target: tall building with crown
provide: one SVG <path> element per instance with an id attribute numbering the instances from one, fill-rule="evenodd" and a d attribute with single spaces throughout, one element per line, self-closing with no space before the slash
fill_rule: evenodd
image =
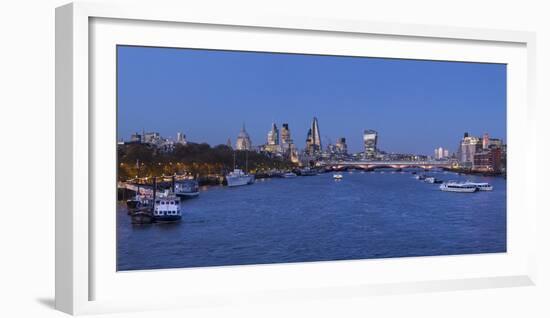
<path id="1" fill-rule="evenodd" d="M 252 150 L 252 143 L 249 135 L 246 131 L 244 123 L 243 124 L 242 128 L 237 138 L 236 143 L 236 150 L 248 150 L 248 151 Z"/>
<path id="2" fill-rule="evenodd" d="M 321 153 L 322 151 L 322 147 L 320 134 L 318 121 L 316 117 L 314 117 L 313 120 L 311 127 L 308 131 L 306 141 L 306 148 L 305 150 L 306 154 L 311 155 L 316 155 Z"/>

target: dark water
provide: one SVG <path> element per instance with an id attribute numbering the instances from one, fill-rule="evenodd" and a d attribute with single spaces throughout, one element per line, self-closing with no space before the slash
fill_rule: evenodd
<path id="1" fill-rule="evenodd" d="M 504 179 L 439 173 L 430 173 L 442 179 L 466 180 L 490 182 L 495 190 L 470 194 L 441 192 L 436 184 L 429 184 L 416 180 L 411 173 L 388 172 L 344 173 L 343 181 L 334 181 L 331 174 L 308 177 L 260 180 L 253 185 L 234 188 L 213 187 L 201 192 L 200 197 L 182 202 L 183 222 L 176 224 L 157 224 L 133 227 L 123 202 L 119 202 L 117 214 L 118 270 L 150 269 L 334 260 L 506 252 L 506 184 Z"/>

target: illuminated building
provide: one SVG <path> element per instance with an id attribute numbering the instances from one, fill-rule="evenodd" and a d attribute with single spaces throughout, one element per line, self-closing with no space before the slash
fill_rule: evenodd
<path id="1" fill-rule="evenodd" d="M 363 136 L 364 148 L 364 154 L 366 159 L 373 159 L 376 157 L 377 153 L 377 144 L 378 134 L 377 132 L 373 130 L 367 129 L 368 130 L 364 130 Z"/>
<path id="2" fill-rule="evenodd" d="M 347 154 L 347 149 L 346 138 L 342 137 L 337 139 L 335 147 L 337 152 L 341 154 Z"/>
<path id="3" fill-rule="evenodd" d="M 465 133 L 463 138 L 460 144 L 459 151 L 459 159 L 462 164 L 473 165 L 474 161 L 474 157 L 475 153 L 481 150 L 483 146 L 482 141 L 478 138 L 473 136 L 469 136 L 469 134 Z"/>
<path id="4" fill-rule="evenodd" d="M 248 151 L 252 150 L 252 143 L 249 135 L 246 131 L 244 123 L 242 127 L 242 128 L 237 138 L 236 143 L 236 150 L 248 150 Z"/>
<path id="5" fill-rule="evenodd" d="M 308 131 L 306 141 L 306 148 L 305 150 L 306 154 L 311 155 L 317 155 L 321 153 L 322 149 L 321 139 L 320 134 L 318 121 L 316 117 L 314 117 L 313 120 L 311 127 Z"/>

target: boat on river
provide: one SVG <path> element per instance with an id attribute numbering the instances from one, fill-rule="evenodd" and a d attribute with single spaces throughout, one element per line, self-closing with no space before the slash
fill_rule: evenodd
<path id="1" fill-rule="evenodd" d="M 240 186 L 247 185 L 254 183 L 254 179 L 255 179 L 253 175 L 247 174 L 242 170 L 240 169 L 235 169 L 226 176 L 227 184 L 230 187 Z"/>
<path id="2" fill-rule="evenodd" d="M 152 199 L 149 195 L 141 194 L 137 193 L 135 196 L 127 200 L 126 202 L 128 210 L 128 214 L 131 214 L 133 210 L 139 209 L 146 208 L 150 207 L 152 204 Z"/>
<path id="3" fill-rule="evenodd" d="M 484 182 L 479 183 L 467 181 L 465 184 L 473 185 L 477 187 L 478 190 L 483 191 L 491 191 L 493 190 L 493 186 L 491 184 Z"/>
<path id="4" fill-rule="evenodd" d="M 174 194 L 183 199 L 193 198 L 198 197 L 199 193 L 199 185 L 197 181 L 193 179 L 188 179 L 178 182 L 176 182 L 174 188 Z"/>
<path id="5" fill-rule="evenodd" d="M 142 208 L 139 208 L 131 211 L 130 216 L 131 214 L 131 223 L 135 225 L 137 225 L 150 224 L 154 222 L 154 218 L 150 207 L 146 207 Z"/>
<path id="6" fill-rule="evenodd" d="M 163 196 L 162 194 L 155 198 L 153 210 L 153 217 L 155 222 L 175 222 L 180 221 L 182 217 L 182 213 L 180 204 L 180 200 L 178 196 L 171 192 L 166 192 Z"/>
<path id="7" fill-rule="evenodd" d="M 443 181 L 432 176 L 428 176 L 430 177 L 427 177 L 423 180 L 427 183 L 435 184 L 439 184 L 443 182 Z"/>
<path id="8" fill-rule="evenodd" d="M 294 178 L 298 175 L 295 173 L 291 172 L 287 172 L 283 174 L 282 177 L 285 178 Z"/>
<path id="9" fill-rule="evenodd" d="M 255 180 L 255 175 L 246 173 L 241 169 L 236 169 L 236 155 L 234 151 L 234 170 L 228 174 L 226 176 L 227 185 L 230 187 L 233 187 L 253 184 Z M 248 168 L 248 150 L 246 153 L 246 168 Z"/>
<path id="10" fill-rule="evenodd" d="M 336 180 L 341 180 L 343 179 L 343 175 L 340 173 L 335 173 L 334 175 L 333 173 L 333 178 Z"/>
<path id="11" fill-rule="evenodd" d="M 462 183 L 453 181 L 449 181 L 440 185 L 440 190 L 442 191 L 451 192 L 468 193 L 472 193 L 478 191 L 478 190 L 477 186 L 473 185 L 474 184 Z"/>

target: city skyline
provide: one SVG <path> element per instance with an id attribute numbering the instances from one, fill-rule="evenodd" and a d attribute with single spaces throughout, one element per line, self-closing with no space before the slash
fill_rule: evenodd
<path id="1" fill-rule="evenodd" d="M 363 58 L 178 49 L 131 47 L 118 47 L 119 59 L 118 95 L 119 115 L 118 130 L 119 138 L 127 139 L 133 132 L 156 131 L 162 135 L 174 137 L 180 131 L 192 142 L 205 142 L 213 145 L 226 144 L 228 137 L 234 142 L 244 122 L 254 146 L 266 144 L 267 134 L 274 122 L 278 127 L 287 122 L 293 139 L 299 149 L 305 149 L 307 133 L 313 117 L 317 117 L 323 147 L 344 137 L 350 152 L 363 152 L 363 130 L 373 129 L 379 133 L 378 147 L 386 152 L 411 153 L 432 155 L 435 147 L 443 147 L 455 151 L 464 132 L 479 136 L 488 132 L 491 136 L 506 140 L 506 65 Z M 321 74 L 325 75 L 322 80 L 315 78 Z"/>

